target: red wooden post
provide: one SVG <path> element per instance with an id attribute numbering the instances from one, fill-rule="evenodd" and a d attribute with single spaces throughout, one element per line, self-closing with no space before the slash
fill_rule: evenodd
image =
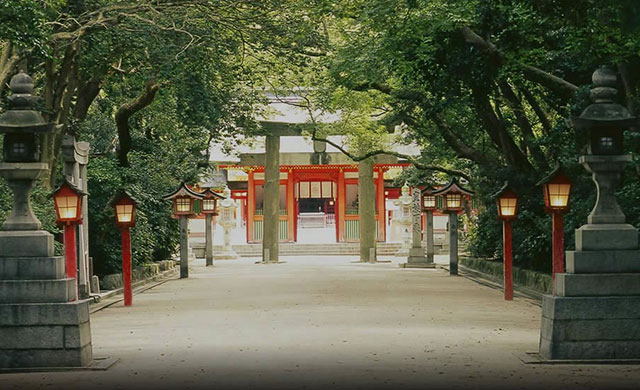
<path id="1" fill-rule="evenodd" d="M 76 289 L 75 301 L 78 295 L 77 282 L 77 256 L 76 233 L 75 225 L 71 224 L 64 224 L 64 244 L 65 250 L 66 272 L 66 277 L 76 279 L 75 283 Z"/>
<path id="2" fill-rule="evenodd" d="M 252 169 L 248 173 L 247 203 L 247 230 L 246 228 L 247 236 L 247 243 L 254 242 L 254 228 L 255 202 L 255 188 L 254 173 Z"/>
<path id="3" fill-rule="evenodd" d="M 122 242 L 122 273 L 123 277 L 124 299 L 124 306 L 132 306 L 132 282 L 131 245 L 130 232 L 128 228 L 121 229 L 122 235 L 121 234 Z"/>
<path id="4" fill-rule="evenodd" d="M 555 277 L 557 273 L 564 273 L 564 239 L 563 216 L 561 211 L 559 212 L 553 212 L 552 223 L 553 234 L 552 235 L 552 246 L 553 250 L 552 265 L 552 277 L 555 285 Z"/>
<path id="5" fill-rule="evenodd" d="M 512 254 L 512 230 L 511 221 L 507 220 L 503 220 L 503 244 L 504 252 L 503 256 L 504 268 L 504 296 L 505 300 L 513 300 L 513 278 L 512 261 L 513 263 Z"/>
<path id="6" fill-rule="evenodd" d="M 295 200 L 294 191 L 294 179 L 291 167 L 289 169 L 287 175 L 286 193 L 287 199 L 287 206 L 288 228 L 288 242 L 295 242 L 295 220 L 296 216 L 294 204 Z"/>

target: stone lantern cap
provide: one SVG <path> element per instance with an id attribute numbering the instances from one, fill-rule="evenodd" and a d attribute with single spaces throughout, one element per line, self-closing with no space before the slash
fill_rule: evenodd
<path id="1" fill-rule="evenodd" d="M 55 124 L 46 122 L 39 111 L 35 111 L 35 106 L 39 98 L 33 95 L 34 87 L 34 83 L 33 78 L 21 71 L 11 79 L 9 86 L 12 93 L 8 98 L 9 104 L 9 108 L 0 119 L 0 133 L 44 133 L 52 131 Z"/>
<path id="2" fill-rule="evenodd" d="M 601 67 L 594 72 L 592 76 L 593 87 L 590 92 L 590 97 L 593 103 L 586 108 L 579 117 L 572 118 L 574 125 L 579 129 L 587 130 L 591 128 L 609 126 L 613 125 L 622 128 L 629 127 L 637 125 L 637 118 L 632 116 L 626 108 L 615 101 L 618 96 L 618 82 L 617 75 L 614 70 L 608 67 Z"/>

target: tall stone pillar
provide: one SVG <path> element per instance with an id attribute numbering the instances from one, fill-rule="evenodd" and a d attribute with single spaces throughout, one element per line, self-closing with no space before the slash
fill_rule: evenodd
<path id="1" fill-rule="evenodd" d="M 14 206 L 0 232 L 0 368 L 71 367 L 85 367 L 92 363 L 92 353 L 88 301 L 75 301 L 76 280 L 66 277 L 64 257 L 54 256 L 53 235 L 41 229 L 41 223 L 32 212 L 29 197 L 36 180 L 49 170 L 48 164 L 39 162 L 39 152 L 34 133 L 44 134 L 53 130 L 53 124 L 45 123 L 39 112 L 34 109 L 37 98 L 33 96 L 33 79 L 22 72 L 12 78 L 10 85 L 13 95 L 9 97 L 9 109 L 0 119 L 0 132 L 4 134 L 4 162 L 0 164 L 0 176 L 5 178 L 14 195 Z"/>
<path id="2" fill-rule="evenodd" d="M 450 275 L 458 275 L 458 215 L 456 211 L 449 211 L 449 255 Z"/>
<path id="3" fill-rule="evenodd" d="M 360 262 L 376 262 L 375 255 L 372 259 L 371 252 L 375 253 L 376 243 L 375 198 L 375 190 L 373 174 L 373 158 L 369 158 L 358 163 L 358 188 L 359 200 L 358 202 L 359 220 Z"/>
<path id="4" fill-rule="evenodd" d="M 273 263 L 277 263 L 279 259 L 279 223 L 280 189 L 280 166 L 279 162 L 280 136 L 267 135 L 265 143 L 265 183 L 263 200 L 264 202 L 264 219 L 263 248 L 263 262 Z"/>
<path id="5" fill-rule="evenodd" d="M 425 225 L 426 235 L 426 255 L 429 263 L 434 263 L 434 234 L 433 215 L 433 211 L 427 209 L 426 214 L 426 221 Z"/>
<path id="6" fill-rule="evenodd" d="M 206 266 L 213 266 L 213 238 L 214 240 L 213 231 L 213 215 L 209 213 L 205 215 L 205 260 Z"/>
<path id="7" fill-rule="evenodd" d="M 401 264 L 401 267 L 408 268 L 434 268 L 433 257 L 429 263 L 422 245 L 421 218 L 422 204 L 422 198 L 420 188 L 414 188 L 412 195 L 412 205 L 411 209 L 412 217 L 412 242 L 409 251 L 409 255 L 407 259 L 407 263 Z"/>
<path id="8" fill-rule="evenodd" d="M 180 223 L 180 278 L 188 278 L 189 274 L 189 244 L 188 221 L 188 216 L 184 215 L 180 215 L 179 219 Z"/>

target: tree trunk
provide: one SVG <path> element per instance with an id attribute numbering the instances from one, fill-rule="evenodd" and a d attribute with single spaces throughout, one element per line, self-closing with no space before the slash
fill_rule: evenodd
<path id="1" fill-rule="evenodd" d="M 359 230 L 360 252 L 360 261 L 365 262 L 375 262 L 375 257 L 371 258 L 371 249 L 375 249 L 376 241 L 375 200 L 375 189 L 373 175 L 373 158 L 369 158 L 359 162 L 358 167 L 358 196 Z"/>
<path id="2" fill-rule="evenodd" d="M 533 130 L 524 110 L 520 99 L 516 95 L 508 82 L 504 80 L 500 80 L 498 84 L 506 103 L 513 112 L 516 118 L 516 121 L 521 130 L 524 142 L 532 157 L 538 167 L 544 170 L 547 168 L 546 158 L 540 147 L 535 142 L 535 137 Z"/>
<path id="3" fill-rule="evenodd" d="M 20 58 L 16 51 L 13 47 L 10 42 L 5 42 L 0 45 L 0 98 L 4 91 L 4 89 L 15 70 Z"/>
<path id="4" fill-rule="evenodd" d="M 506 128 L 504 122 L 498 118 L 490 101 L 488 93 L 477 88 L 472 88 L 472 95 L 476 112 L 479 115 L 484 128 L 505 158 L 509 164 L 525 171 L 533 171 L 533 168 L 522 151 L 518 147 Z"/>
<path id="5" fill-rule="evenodd" d="M 137 98 L 123 105 L 116 111 L 115 118 L 118 134 L 119 142 L 118 157 L 120 166 L 125 167 L 129 167 L 128 154 L 132 147 L 130 130 L 129 125 L 129 119 L 136 113 L 148 106 L 152 103 L 160 86 L 154 79 L 146 83 L 143 91 Z"/>
<path id="6" fill-rule="evenodd" d="M 552 125 L 546 112 L 544 111 L 535 97 L 528 88 L 522 86 L 518 88 L 523 94 L 528 103 L 532 108 L 536 114 L 542 126 L 543 130 L 546 135 L 550 134 L 552 130 Z"/>
<path id="7" fill-rule="evenodd" d="M 99 78 L 94 76 L 87 81 L 82 83 L 78 88 L 77 99 L 73 111 L 73 116 L 76 120 L 83 121 L 86 119 L 90 106 L 98 95 L 102 86 L 102 80 Z"/>

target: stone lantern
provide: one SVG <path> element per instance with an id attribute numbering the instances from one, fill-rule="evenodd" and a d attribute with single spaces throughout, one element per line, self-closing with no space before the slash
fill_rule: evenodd
<path id="1" fill-rule="evenodd" d="M 204 198 L 202 201 L 201 213 L 205 214 L 205 262 L 206 266 L 213 266 L 213 225 L 215 216 L 218 215 L 217 204 L 218 200 L 224 199 L 224 197 L 209 189 L 203 192 Z"/>
<path id="2" fill-rule="evenodd" d="M 411 245 L 406 263 L 399 265 L 404 268 L 434 268 L 433 255 L 432 253 L 430 258 L 425 254 L 425 250 L 422 245 L 422 211 L 425 200 L 422 195 L 420 188 L 413 188 L 411 199 L 412 199 L 410 210 L 412 228 L 411 241 Z"/>
<path id="3" fill-rule="evenodd" d="M 410 193 L 410 187 L 405 183 L 401 189 L 401 195 L 395 203 L 399 208 L 399 213 L 396 221 L 400 226 L 402 233 L 402 243 L 401 247 L 396 254 L 396 256 L 408 256 L 411 245 L 411 235 L 410 231 L 412 223 L 412 213 L 411 211 L 413 203 L 413 199 Z"/>
<path id="4" fill-rule="evenodd" d="M 625 222 L 625 217 L 616 200 L 615 191 L 621 180 L 624 167 L 632 160 L 631 155 L 623 154 L 623 130 L 637 124 L 637 119 L 631 116 L 626 108 L 616 102 L 617 92 L 617 74 L 609 68 L 600 68 L 594 72 L 591 93 L 592 104 L 586 108 L 578 118 L 572 118 L 576 130 L 586 135 L 586 155 L 580 156 L 579 161 L 591 174 L 597 188 L 596 204 L 588 217 L 588 223 L 576 230 L 576 251 L 566 251 L 566 272 L 556 274 L 554 293 L 543 297 L 541 333 L 539 357 L 546 360 L 611 360 L 640 359 L 640 334 L 635 331 L 640 323 L 640 253 L 638 245 L 638 230 Z"/>
<path id="5" fill-rule="evenodd" d="M 53 235 L 41 229 L 41 224 L 31 210 L 30 193 L 37 179 L 49 170 L 48 164 L 39 162 L 40 156 L 39 145 L 41 136 L 54 130 L 54 123 L 46 123 L 35 107 L 38 98 L 32 95 L 34 88 L 33 79 L 22 71 L 11 79 L 8 110 L 0 118 L 0 133 L 4 133 L 3 152 L 4 162 L 0 164 L 0 175 L 5 179 L 12 190 L 14 199 L 13 208 L 0 232 L 0 324 L 0 340 L 2 352 L 0 356 L 0 368 L 73 367 L 86 367 L 92 363 L 92 353 L 88 301 L 76 301 L 76 280 L 65 275 L 65 257 L 54 256 Z"/>
<path id="6" fill-rule="evenodd" d="M 223 192 L 223 199 L 218 206 L 219 212 L 219 223 L 224 230 L 224 244 L 221 252 L 215 255 L 215 259 L 237 259 L 238 255 L 233 249 L 231 245 L 231 229 L 236 228 L 236 220 L 234 214 L 236 210 L 236 205 L 234 201 L 231 197 L 231 190 L 226 186 Z"/>

